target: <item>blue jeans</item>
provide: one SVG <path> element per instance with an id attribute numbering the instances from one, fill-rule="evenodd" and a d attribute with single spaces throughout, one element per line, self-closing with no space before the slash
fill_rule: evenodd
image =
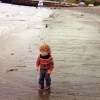
<path id="1" fill-rule="evenodd" d="M 46 86 L 49 86 L 50 88 L 51 82 L 50 74 L 47 74 L 47 70 L 40 69 L 40 74 L 39 83 L 42 89 L 44 89 L 44 81 L 46 81 Z"/>

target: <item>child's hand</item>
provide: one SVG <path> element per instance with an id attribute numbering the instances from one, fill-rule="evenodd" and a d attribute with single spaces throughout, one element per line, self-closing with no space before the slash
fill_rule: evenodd
<path id="1" fill-rule="evenodd" d="M 51 71 L 49 70 L 48 69 L 47 74 L 51 74 Z"/>
<path id="2" fill-rule="evenodd" d="M 36 71 L 38 72 L 38 69 L 40 68 L 36 67 Z"/>

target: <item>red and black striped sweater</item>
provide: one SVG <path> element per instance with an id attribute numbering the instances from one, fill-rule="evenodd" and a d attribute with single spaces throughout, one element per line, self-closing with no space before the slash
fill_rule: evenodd
<path id="1" fill-rule="evenodd" d="M 53 57 L 52 56 L 48 54 L 47 56 L 42 56 L 41 53 L 38 57 L 38 58 L 36 62 L 36 66 L 39 67 L 44 70 L 48 70 L 52 71 L 54 67 Z"/>

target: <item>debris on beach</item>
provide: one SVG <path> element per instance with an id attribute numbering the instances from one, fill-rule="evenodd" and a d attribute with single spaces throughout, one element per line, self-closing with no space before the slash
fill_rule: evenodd
<path id="1" fill-rule="evenodd" d="M 45 27 L 48 28 L 48 24 L 46 24 Z"/>
<path id="2" fill-rule="evenodd" d="M 94 4 L 89 4 L 88 7 L 94 7 Z"/>
<path id="3" fill-rule="evenodd" d="M 6 72 L 8 73 L 9 72 L 15 71 L 18 71 L 18 69 L 10 69 Z"/>
<path id="4" fill-rule="evenodd" d="M 11 55 L 14 55 L 14 53 L 11 53 Z"/>
<path id="5" fill-rule="evenodd" d="M 18 65 L 15 67 L 27 67 L 24 65 Z"/>

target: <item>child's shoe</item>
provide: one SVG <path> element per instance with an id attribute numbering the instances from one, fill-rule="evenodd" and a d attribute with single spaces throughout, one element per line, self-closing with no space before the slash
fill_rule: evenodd
<path id="1" fill-rule="evenodd" d="M 45 89 L 45 90 L 49 90 L 50 88 L 50 86 L 46 86 Z"/>
<path id="2" fill-rule="evenodd" d="M 41 90 L 42 89 L 40 85 L 38 85 L 37 88 L 39 90 Z"/>

